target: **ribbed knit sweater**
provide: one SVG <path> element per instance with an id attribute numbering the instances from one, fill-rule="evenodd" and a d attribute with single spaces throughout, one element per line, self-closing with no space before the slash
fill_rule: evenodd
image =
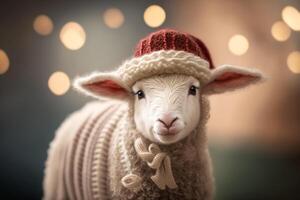
<path id="1" fill-rule="evenodd" d="M 54 139 L 50 146 L 48 153 L 48 158 L 46 164 L 44 184 L 44 199 L 75 199 L 79 200 L 84 199 L 97 199 L 101 200 L 110 199 L 122 200 L 135 199 L 148 199 L 152 200 L 157 199 L 211 199 L 213 191 L 213 187 L 210 162 L 206 144 L 206 139 L 204 126 L 206 122 L 208 114 L 208 106 L 206 101 L 202 101 L 202 118 L 197 129 L 186 138 L 179 142 L 169 145 L 160 145 L 161 150 L 167 153 L 171 159 L 174 178 L 178 187 L 174 189 L 167 188 L 164 190 L 159 189 L 150 178 L 154 174 L 154 170 L 149 167 L 137 154 L 134 148 L 134 142 L 137 138 L 141 138 L 147 146 L 152 143 L 135 130 L 132 117 L 132 105 L 122 102 L 108 100 L 89 103 L 82 109 L 69 116 L 57 131 Z M 142 179 L 139 188 L 134 190 L 126 188 L 120 181 L 125 176 L 132 173 L 137 175 Z"/>

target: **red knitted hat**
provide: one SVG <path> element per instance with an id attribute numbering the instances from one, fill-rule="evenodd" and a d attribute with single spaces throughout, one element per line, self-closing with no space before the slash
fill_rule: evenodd
<path id="1" fill-rule="evenodd" d="M 169 29 L 162 29 L 152 33 L 146 37 L 140 40 L 136 47 L 134 54 L 135 57 L 139 57 L 156 51 L 163 50 L 170 50 L 185 51 L 193 54 L 209 62 L 209 68 L 213 70 L 214 66 L 210 54 L 205 44 L 201 40 L 190 34 L 186 33 L 182 33 L 175 30 Z"/>
<path id="2" fill-rule="evenodd" d="M 181 74 L 195 77 L 203 83 L 208 81 L 211 71 L 214 67 L 211 57 L 207 48 L 201 40 L 189 34 L 169 29 L 163 29 L 152 33 L 140 40 L 136 47 L 133 57 L 123 63 L 119 68 L 117 72 L 122 80 L 126 85 L 129 88 L 138 80 L 149 77 L 162 74 Z"/>

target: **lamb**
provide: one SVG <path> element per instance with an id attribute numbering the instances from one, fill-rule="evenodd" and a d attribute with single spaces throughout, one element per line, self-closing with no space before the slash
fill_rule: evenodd
<path id="1" fill-rule="evenodd" d="M 209 104 L 207 96 L 233 90 L 261 81 L 263 77 L 262 73 L 258 70 L 228 65 L 214 67 L 209 53 L 206 47 L 200 40 L 189 34 L 168 29 L 164 29 L 153 33 L 141 40 L 137 46 L 134 57 L 124 62 L 116 71 L 108 72 L 96 72 L 90 75 L 77 78 L 74 84 L 79 91 L 87 95 L 96 97 L 99 101 L 88 103 L 85 107 L 71 115 L 61 126 L 56 133 L 55 139 L 50 146 L 46 165 L 44 183 L 44 199 L 113 199 L 117 200 L 142 199 L 156 200 L 161 199 L 212 199 L 214 192 L 214 181 L 211 162 L 207 146 L 205 125 L 209 117 Z"/>

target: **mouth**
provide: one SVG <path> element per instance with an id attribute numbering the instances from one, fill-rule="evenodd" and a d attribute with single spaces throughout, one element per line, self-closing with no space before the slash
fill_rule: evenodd
<path id="1" fill-rule="evenodd" d="M 156 134 L 162 137 L 172 137 L 178 134 L 178 132 L 166 131 L 162 131 L 164 132 L 156 132 Z"/>
<path id="2" fill-rule="evenodd" d="M 160 137 L 164 137 L 166 138 L 173 137 L 179 134 L 180 130 L 179 131 L 178 127 L 171 127 L 170 129 L 162 128 L 156 130 L 152 129 L 152 133 Z"/>
<path id="3" fill-rule="evenodd" d="M 173 136 L 178 134 L 176 133 L 171 132 L 167 131 L 169 132 L 158 132 L 155 134 L 162 136 Z"/>
<path id="4" fill-rule="evenodd" d="M 180 131 L 178 132 L 179 131 L 174 132 L 176 131 L 171 132 L 173 131 L 158 131 L 160 130 L 155 131 L 152 129 L 153 133 L 152 131 L 153 138 L 154 137 L 158 143 L 165 144 L 170 144 L 176 141 L 177 139 L 180 135 Z"/>

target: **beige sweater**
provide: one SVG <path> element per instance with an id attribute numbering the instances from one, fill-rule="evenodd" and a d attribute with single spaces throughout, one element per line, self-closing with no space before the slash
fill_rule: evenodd
<path id="1" fill-rule="evenodd" d="M 161 144 L 160 149 L 170 157 L 174 178 L 178 187 L 172 189 L 167 187 L 163 191 L 149 178 L 156 172 L 146 164 L 138 155 L 134 147 L 134 142 L 137 138 L 141 138 L 148 147 L 152 143 L 135 130 L 132 124 L 132 106 L 125 103 L 113 101 L 100 101 L 87 104 L 85 107 L 68 117 L 57 131 L 54 139 L 49 148 L 45 171 L 44 186 L 44 199 L 101 199 L 99 200 L 111 199 L 123 200 L 132 199 L 211 199 L 213 191 L 213 182 L 211 172 L 210 159 L 207 150 L 204 126 L 206 122 L 208 112 L 202 109 L 203 115 L 202 120 L 197 130 L 185 139 L 175 144 L 165 146 Z M 121 182 L 122 178 L 127 175 L 132 173 L 137 175 L 141 178 L 141 182 L 138 188 L 134 189 L 126 188 Z"/>

